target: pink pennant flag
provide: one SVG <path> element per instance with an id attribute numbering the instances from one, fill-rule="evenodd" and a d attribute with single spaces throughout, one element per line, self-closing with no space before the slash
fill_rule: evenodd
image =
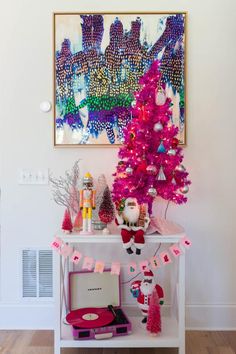
<path id="1" fill-rule="evenodd" d="M 159 259 L 155 256 L 153 256 L 150 260 L 151 267 L 155 270 L 156 269 L 160 267 L 161 266 L 160 263 Z"/>
<path id="2" fill-rule="evenodd" d="M 82 258 L 82 254 L 80 252 L 76 251 L 74 251 L 71 257 L 71 261 L 75 264 L 78 264 Z"/>
<path id="3" fill-rule="evenodd" d="M 59 252 L 62 256 L 66 258 L 71 255 L 71 254 L 73 251 L 73 250 L 69 245 L 65 244 L 64 244 L 62 248 L 61 248 Z"/>
<path id="4" fill-rule="evenodd" d="M 94 271 L 95 273 L 99 273 L 102 274 L 104 270 L 105 264 L 103 261 L 96 261 Z"/>
<path id="5" fill-rule="evenodd" d="M 162 261 L 164 265 L 171 263 L 172 263 L 172 261 L 168 252 L 166 251 L 165 251 L 161 253 L 160 254 L 159 256 Z"/>
<path id="6" fill-rule="evenodd" d="M 143 272 L 144 272 L 145 269 L 148 268 L 148 261 L 147 260 L 143 260 L 145 261 L 141 261 L 139 264 L 139 267 L 142 273 Z"/>
<path id="7" fill-rule="evenodd" d="M 111 274 L 114 275 L 120 275 L 120 273 L 121 267 L 119 262 L 112 262 L 111 269 Z"/>
<path id="8" fill-rule="evenodd" d="M 94 262 L 93 258 L 91 257 L 89 257 L 85 256 L 84 259 L 82 267 L 82 269 L 92 270 Z"/>
<path id="9" fill-rule="evenodd" d="M 180 248 L 178 244 L 175 244 L 171 246 L 170 245 L 169 250 L 170 250 L 172 254 L 175 258 L 178 257 L 182 254 L 183 254 L 183 252 L 181 248 Z"/>
<path id="10" fill-rule="evenodd" d="M 188 249 L 192 246 L 192 242 L 190 240 L 186 235 L 182 240 L 181 238 L 181 242 L 184 247 Z"/>
<path id="11" fill-rule="evenodd" d="M 137 264 L 134 262 L 132 262 L 128 264 L 128 274 L 131 275 L 132 275 L 137 272 Z"/>
<path id="12" fill-rule="evenodd" d="M 51 248 L 52 248 L 57 251 L 59 252 L 60 249 L 63 244 L 64 244 L 62 240 L 60 239 L 62 238 L 57 237 L 56 236 L 51 244 Z"/>

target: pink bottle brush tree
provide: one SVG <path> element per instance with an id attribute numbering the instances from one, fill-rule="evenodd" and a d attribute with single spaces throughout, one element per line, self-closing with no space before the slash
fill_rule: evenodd
<path id="1" fill-rule="evenodd" d="M 156 289 L 155 288 L 151 295 L 150 302 L 148 312 L 147 325 L 147 329 L 150 333 L 152 335 L 157 335 L 160 331 L 161 333 L 161 312 L 160 308 L 159 299 Z"/>
<path id="2" fill-rule="evenodd" d="M 112 222 L 115 216 L 114 206 L 112 200 L 111 193 L 108 186 L 107 186 L 104 191 L 102 201 L 99 209 L 99 213 L 98 214 L 100 219 L 103 223 L 108 224 Z M 109 233 L 109 231 L 106 227 L 103 231 L 104 234 Z"/>
<path id="3" fill-rule="evenodd" d="M 73 229 L 73 227 L 70 213 L 68 209 L 65 210 L 63 221 L 62 224 L 62 230 L 66 233 L 71 233 Z"/>
<path id="4" fill-rule="evenodd" d="M 120 201 L 129 197 L 136 198 L 139 204 L 148 204 L 148 209 L 150 216 L 152 213 L 152 206 L 154 199 L 158 196 L 166 200 L 174 202 L 178 204 L 184 203 L 188 200 L 185 195 L 189 189 L 188 173 L 182 164 L 183 158 L 183 152 L 177 139 L 178 129 L 172 122 L 171 100 L 165 96 L 165 86 L 161 81 L 161 74 L 159 70 L 159 62 L 155 61 L 152 65 L 149 70 L 140 80 L 141 90 L 135 94 L 135 104 L 132 110 L 132 114 L 133 118 L 127 127 L 124 134 L 124 144 L 120 149 L 118 155 L 120 159 L 116 168 L 115 176 L 112 193 L 114 202 L 119 205 Z"/>

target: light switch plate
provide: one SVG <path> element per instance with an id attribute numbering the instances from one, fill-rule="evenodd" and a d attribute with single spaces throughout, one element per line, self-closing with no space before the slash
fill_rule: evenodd
<path id="1" fill-rule="evenodd" d="M 33 169 L 23 168 L 18 170 L 18 184 L 25 185 L 47 185 L 49 180 L 48 173 L 48 169 Z"/>

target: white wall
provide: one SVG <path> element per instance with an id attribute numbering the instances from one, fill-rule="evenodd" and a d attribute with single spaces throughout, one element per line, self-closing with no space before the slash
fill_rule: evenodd
<path id="1" fill-rule="evenodd" d="M 169 214 L 173 219 L 184 225 L 193 242 L 193 246 L 187 257 L 187 327 L 216 328 L 236 328 L 236 289 L 235 276 L 236 260 L 234 256 L 236 244 L 235 199 L 236 195 L 234 185 L 236 177 L 235 157 L 236 145 L 235 133 L 236 129 L 235 110 L 236 48 L 235 44 L 236 24 L 235 18 L 236 4 L 235 0 L 213 0 L 197 1 L 191 0 L 139 1 L 98 1 L 50 0 L 46 1 L 12 0 L 1 3 L 1 19 L 0 23 L 1 43 L 0 49 L 1 57 L 0 73 L 1 127 L 0 149 L 1 153 L 1 221 L 2 225 L 1 240 L 1 278 L 0 327 L 5 328 L 23 327 L 27 328 L 48 327 L 52 326 L 53 311 L 51 304 L 25 306 L 20 303 L 18 248 L 26 246 L 47 246 L 60 223 L 63 211 L 52 202 L 48 186 L 18 186 L 17 181 L 17 169 L 22 167 L 33 168 L 50 168 L 56 175 L 71 167 L 76 158 L 81 158 L 83 171 L 89 170 L 96 176 L 104 172 L 110 181 L 116 162 L 117 150 L 113 148 L 106 149 L 84 148 L 54 148 L 52 139 L 53 129 L 53 120 L 52 113 L 45 115 L 39 111 L 39 103 L 46 98 L 52 100 L 52 11 L 188 11 L 188 41 L 187 76 L 188 80 L 187 119 L 188 146 L 185 150 L 185 165 L 189 168 L 193 184 L 189 196 L 189 203 L 182 207 L 172 207 Z"/>

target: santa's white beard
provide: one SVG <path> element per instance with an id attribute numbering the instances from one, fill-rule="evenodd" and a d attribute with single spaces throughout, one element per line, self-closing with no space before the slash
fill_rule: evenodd
<path id="1" fill-rule="evenodd" d="M 128 220 L 130 224 L 131 223 L 136 223 L 138 221 L 139 217 L 139 208 L 138 206 L 134 207 L 132 207 L 126 206 L 123 212 L 123 214 L 124 218 Z"/>
<path id="2" fill-rule="evenodd" d="M 142 282 L 140 288 L 141 292 L 145 295 L 149 295 L 152 294 L 153 291 L 155 286 L 154 284 L 146 283 Z"/>

